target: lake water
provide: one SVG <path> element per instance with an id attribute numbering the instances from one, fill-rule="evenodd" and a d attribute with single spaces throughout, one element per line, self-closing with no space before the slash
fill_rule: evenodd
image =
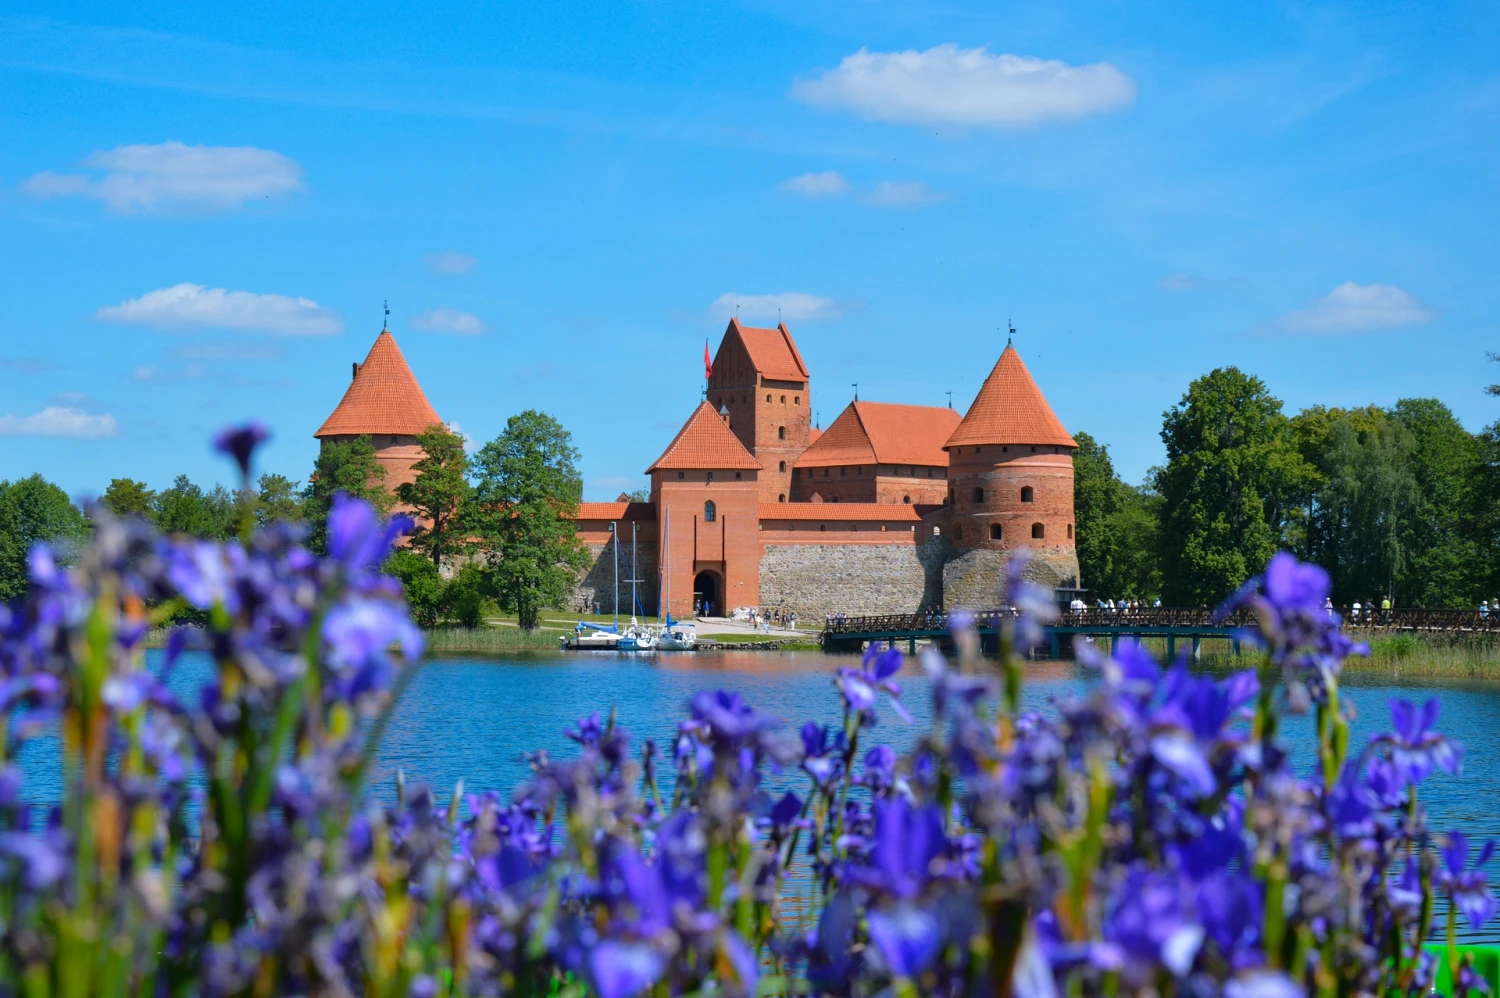
<path id="1" fill-rule="evenodd" d="M 528 776 L 522 753 L 543 747 L 555 755 L 571 755 L 574 747 L 561 733 L 577 719 L 597 709 L 603 718 L 613 706 L 637 745 L 648 736 L 667 748 L 693 694 L 706 689 L 736 690 L 758 709 L 797 727 L 806 719 L 836 724 L 841 712 L 832 679 L 835 670 L 854 661 L 810 652 L 710 652 L 643 657 L 603 653 L 511 655 L 501 659 L 454 657 L 429 661 L 418 671 L 398 703 L 378 755 L 371 790 L 379 797 L 391 800 L 396 769 L 404 769 L 408 784 L 427 783 L 445 801 L 460 778 L 468 791 L 495 789 L 505 794 Z M 1439 729 L 1464 745 L 1463 776 L 1434 775 L 1422 789 L 1434 832 L 1460 828 L 1473 838 L 1500 837 L 1500 746 L 1494 737 L 1500 716 L 1500 684 L 1436 682 L 1347 673 L 1343 682 L 1346 699 L 1356 707 L 1352 745 L 1363 745 L 1372 733 L 1389 728 L 1389 702 L 1396 697 L 1419 702 L 1435 695 L 1441 703 Z M 930 718 L 929 689 L 913 662 L 899 676 L 916 723 L 908 727 L 885 706 L 874 737 L 904 751 Z M 1052 698 L 1081 690 L 1087 681 L 1082 671 L 1069 663 L 1029 663 L 1024 696 L 1028 706 L 1044 711 Z M 55 800 L 58 792 L 55 742 L 43 739 L 25 753 L 28 797 Z M 185 656 L 170 681 L 176 694 L 193 701 L 212 664 L 205 658 Z M 1311 718 L 1291 718 L 1284 731 L 1299 758 L 1312 758 Z M 1500 942 L 1500 929 L 1490 928 L 1484 940 Z M 1499 861 L 1490 872 L 1492 882 L 1500 881 Z"/>

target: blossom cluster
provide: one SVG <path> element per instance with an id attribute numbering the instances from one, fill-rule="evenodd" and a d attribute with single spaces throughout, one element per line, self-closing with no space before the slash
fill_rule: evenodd
<path id="1" fill-rule="evenodd" d="M 1230 604 L 1254 609 L 1267 668 L 1219 678 L 1156 662 L 1140 644 L 1075 649 L 1095 682 L 1037 714 L 1021 710 L 1024 659 L 1056 609 L 1013 564 L 998 664 L 960 620 L 952 662 L 933 648 L 919 658 L 932 695 L 932 722 L 903 756 L 880 740 L 882 700 L 908 724 L 899 675 L 914 668 L 897 649 L 876 647 L 833 677 L 842 723 L 787 726 L 726 691 L 697 694 L 669 743 L 633 739 L 613 715 L 589 714 L 564 733 L 572 748 L 529 755 L 530 778 L 510 794 L 454 790 L 445 805 L 431 789 L 399 783 L 393 804 L 375 803 L 364 780 L 400 684 L 421 659 L 422 639 L 381 565 L 408 522 L 382 522 L 367 504 L 340 497 L 329 515 L 327 556 L 311 555 L 292 526 L 250 527 L 228 544 L 168 538 L 97 512 L 94 540 L 73 567 L 60 569 L 44 546 L 31 552 L 31 596 L 0 611 L 0 704 L 7 719 L 0 768 L 0 994 L 265 995 L 994 995 L 1188 995 L 1263 998 L 1317 994 L 1425 995 L 1442 968 L 1460 991 L 1484 985 L 1454 941 L 1458 918 L 1479 927 L 1496 909 L 1482 869 L 1494 846 L 1429 830 L 1418 790 L 1436 772 L 1457 773 L 1462 754 L 1437 728 L 1437 703 L 1393 705 L 1393 731 L 1353 747 L 1338 685 L 1341 662 L 1359 652 L 1324 608 L 1327 574 L 1280 554 Z M 27 738 L 61 732 L 64 792 L 56 806 L 29 804 L 15 757 Z M 212 679 L 190 700 L 173 697 L 166 680 L 189 648 L 212 657 Z M 1292 759 L 1278 735 L 1291 716 L 1308 711 L 1317 730 L 1317 759 Z M 206 624 L 172 630 L 165 653 L 148 668 L 142 645 L 150 627 L 190 607 Z M 263 431 L 247 426 L 219 439 L 245 475 Z M 1423 945 L 1445 928 L 1446 952 Z"/>

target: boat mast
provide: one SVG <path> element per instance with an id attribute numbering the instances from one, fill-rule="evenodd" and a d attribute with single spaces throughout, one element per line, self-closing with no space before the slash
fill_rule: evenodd
<path id="1" fill-rule="evenodd" d="M 632 606 L 632 615 L 633 617 L 639 608 L 639 602 L 637 590 L 638 577 L 636 552 L 637 530 L 637 521 L 632 520 L 632 551 L 631 566 Z"/>
<path id="2" fill-rule="evenodd" d="M 619 552 L 617 522 L 612 522 L 610 529 L 612 537 L 611 545 L 613 553 L 614 571 L 614 622 L 617 630 L 619 622 L 618 606 L 619 588 L 618 570 Z"/>

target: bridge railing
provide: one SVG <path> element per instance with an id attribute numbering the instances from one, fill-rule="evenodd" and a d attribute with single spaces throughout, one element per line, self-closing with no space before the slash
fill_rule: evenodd
<path id="1" fill-rule="evenodd" d="M 1080 610 L 1061 609 L 1057 623 L 1058 627 L 1105 628 L 1126 633 L 1138 628 L 1233 628 L 1249 626 L 1255 622 L 1250 612 L 1242 610 L 1218 620 L 1213 608 L 1189 607 L 1100 608 L 1091 607 Z M 1335 608 L 1347 627 L 1356 631 L 1480 632 L 1500 635 L 1500 612 L 1486 614 L 1473 610 L 1415 608 L 1384 610 L 1362 608 L 1357 614 L 1350 608 Z M 878 634 L 947 631 L 951 626 L 953 614 L 938 611 L 907 614 L 850 616 L 835 614 L 825 619 L 825 635 Z M 1013 607 L 970 613 L 974 626 L 983 631 L 996 630 L 1004 619 L 1018 615 Z"/>

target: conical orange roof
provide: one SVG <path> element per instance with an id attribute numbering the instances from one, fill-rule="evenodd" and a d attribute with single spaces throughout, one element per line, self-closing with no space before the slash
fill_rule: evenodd
<path id="1" fill-rule="evenodd" d="M 647 474 L 660 469 L 760 470 L 762 466 L 741 443 L 706 399 L 696 409 L 656 462 L 647 470 Z"/>
<path id="2" fill-rule="evenodd" d="M 1052 445 L 1076 447 L 1076 443 L 1054 414 L 1014 347 L 1008 344 L 963 419 L 944 445 L 946 449 L 969 445 Z"/>
<path id="3" fill-rule="evenodd" d="M 389 331 L 382 329 L 363 363 L 358 368 L 340 403 L 315 434 L 316 438 L 364 434 L 415 435 L 442 421 L 430 404 Z"/>

